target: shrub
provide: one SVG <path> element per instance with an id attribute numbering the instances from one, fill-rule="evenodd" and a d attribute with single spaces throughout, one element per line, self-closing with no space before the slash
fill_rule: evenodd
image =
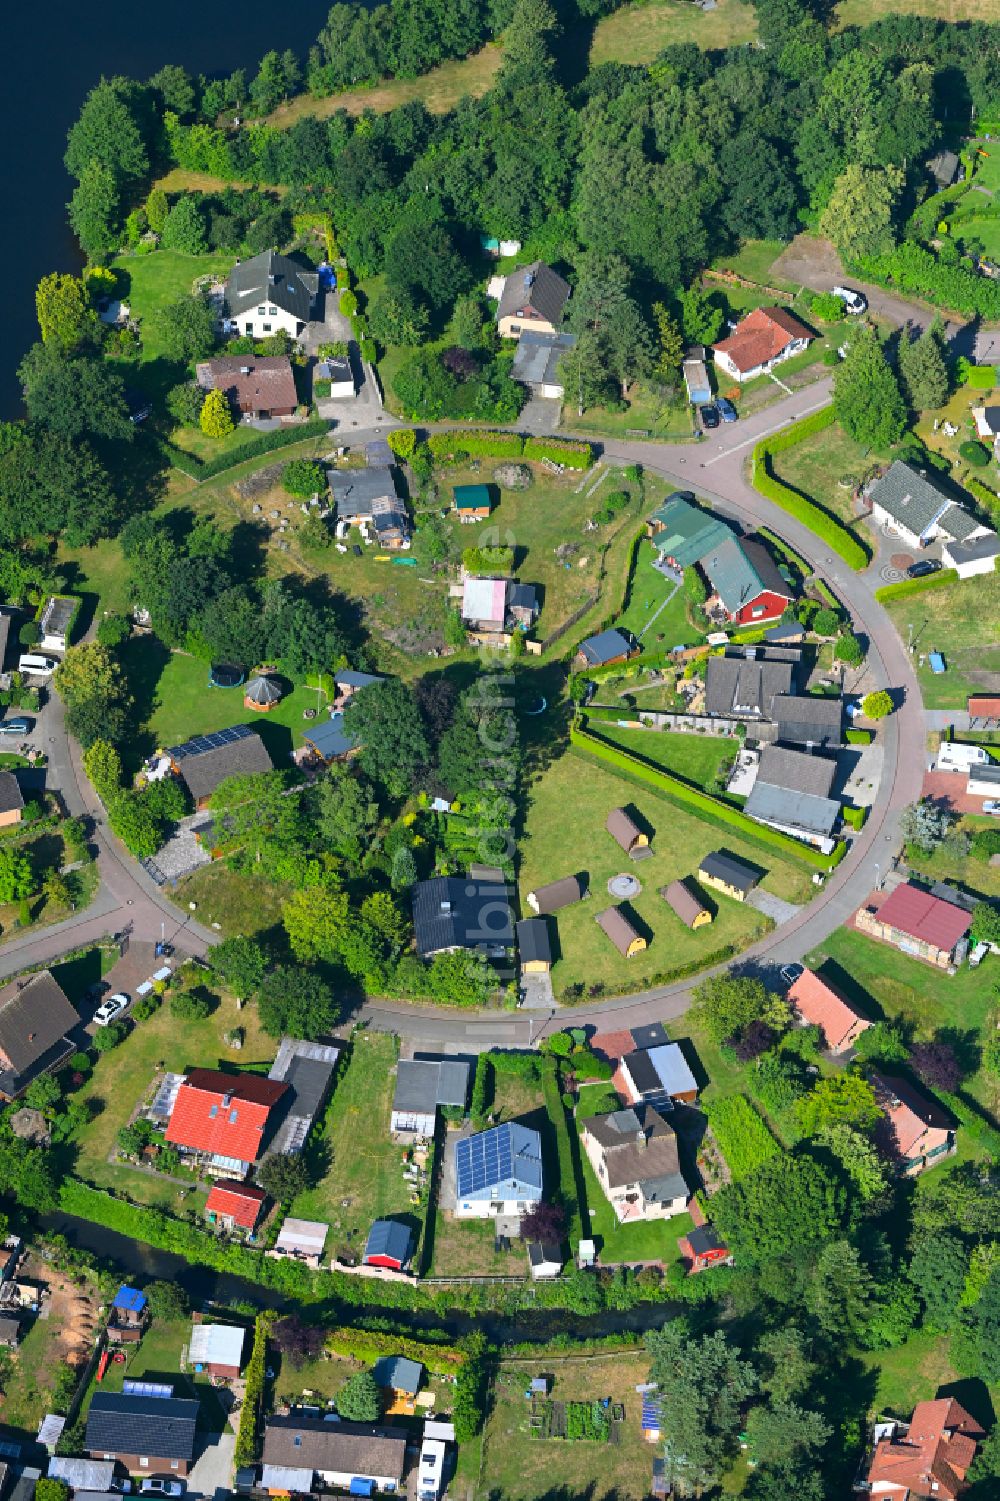
<path id="1" fill-rule="evenodd" d="M 307 498 L 317 493 L 322 493 L 325 488 L 325 473 L 322 467 L 314 461 L 303 459 L 294 459 L 285 465 L 282 474 L 282 486 L 288 494 L 302 498 Z"/>
<path id="2" fill-rule="evenodd" d="M 875 737 L 872 731 L 866 729 L 854 728 L 849 728 L 846 732 L 846 740 L 848 744 L 859 745 L 870 745 Z"/>
<path id="3" fill-rule="evenodd" d="M 859 831 L 863 826 L 867 811 L 866 807 L 843 806 L 842 811 L 843 821 L 855 831 Z"/>
<path id="4" fill-rule="evenodd" d="M 832 636 L 837 633 L 840 622 L 837 613 L 828 607 L 822 607 L 816 613 L 813 619 L 812 628 L 817 635 L 824 636 Z"/>
<path id="5" fill-rule="evenodd" d="M 352 291 L 348 289 L 341 292 L 339 302 L 340 311 L 345 317 L 352 318 L 356 316 L 358 312 L 358 299 L 356 294 Z"/>
<path id="6" fill-rule="evenodd" d="M 877 721 L 891 713 L 893 706 L 891 695 L 885 690 L 876 690 L 865 695 L 862 701 L 862 711 L 866 717 Z"/>
<path id="7" fill-rule="evenodd" d="M 949 587 L 958 581 L 960 575 L 953 569 L 944 569 L 938 572 L 923 577 L 907 579 L 878 588 L 875 592 L 875 597 L 881 604 L 895 599 L 904 598 L 924 591 Z"/>
<path id="8" fill-rule="evenodd" d="M 524 449 L 524 441 L 519 434 L 481 430 L 438 432 L 427 439 L 427 446 L 434 457 L 443 460 L 453 460 L 462 454 L 474 457 L 520 457 Z"/>
<path id="9" fill-rule="evenodd" d="M 462 561 L 468 573 L 475 574 L 485 574 L 496 573 L 505 575 L 512 572 L 514 559 L 513 549 L 508 547 L 471 547 L 463 550 Z"/>
<path id="10" fill-rule="evenodd" d="M 591 446 L 584 442 L 551 438 L 528 437 L 524 442 L 523 448 L 524 458 L 539 460 L 546 459 L 576 469 L 587 469 L 593 462 L 593 452 Z"/>
<path id="11" fill-rule="evenodd" d="M 169 443 L 161 443 L 161 449 L 170 464 L 199 481 L 207 479 L 270 451 L 302 442 L 306 439 L 328 435 L 329 429 L 327 423 L 318 417 L 305 422 L 268 433 L 259 433 L 229 447 L 225 453 L 204 462 Z"/>
<path id="12" fill-rule="evenodd" d="M 399 429 L 388 432 L 387 440 L 390 449 L 396 456 L 405 460 L 412 456 L 416 443 L 416 432 L 412 429 Z"/>
<path id="13" fill-rule="evenodd" d="M 959 455 L 967 463 L 976 468 L 986 468 L 990 462 L 990 453 L 982 443 L 970 439 L 960 444 L 959 449 Z"/>
<path id="14" fill-rule="evenodd" d="M 131 627 L 129 622 L 124 616 L 113 614 L 108 614 L 101 619 L 96 632 L 98 642 L 102 645 L 114 648 L 123 644 L 129 637 L 131 633 Z"/>
<path id="15" fill-rule="evenodd" d="M 960 358 L 956 363 L 956 367 L 959 381 L 975 390 L 990 390 L 997 384 L 996 365 L 980 366 L 973 365 L 966 360 Z"/>
<path id="16" fill-rule="evenodd" d="M 779 1152 L 779 1144 L 744 1094 L 737 1094 L 717 1100 L 707 1107 L 711 1128 L 734 1179 L 745 1177 Z"/>

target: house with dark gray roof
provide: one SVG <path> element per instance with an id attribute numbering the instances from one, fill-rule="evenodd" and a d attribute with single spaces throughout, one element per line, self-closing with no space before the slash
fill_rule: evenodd
<path id="1" fill-rule="evenodd" d="M 164 1472 L 176 1476 L 186 1476 L 194 1457 L 199 1404 L 197 1400 L 160 1396 L 156 1397 L 97 1391 L 92 1399 L 88 1413 L 84 1446 L 92 1459 L 119 1461 L 131 1474 L 150 1475 Z"/>
<path id="2" fill-rule="evenodd" d="M 443 1107 L 465 1110 L 468 1094 L 470 1069 L 468 1062 L 458 1059 L 403 1059 L 398 1062 L 390 1125 L 392 1132 L 411 1133 L 427 1137 L 433 1136 L 438 1110 Z"/>
<path id="3" fill-rule="evenodd" d="M 271 758 L 257 730 L 248 725 L 237 725 L 206 735 L 199 736 L 165 751 L 172 771 L 185 783 L 197 807 L 205 807 L 212 793 L 229 777 L 257 774 L 273 770 Z"/>
<path id="4" fill-rule="evenodd" d="M 841 815 L 841 806 L 838 800 L 790 790 L 782 786 L 762 782 L 759 777 L 745 803 L 745 814 L 758 822 L 801 839 L 829 854 L 834 845 L 833 832 Z"/>
<path id="5" fill-rule="evenodd" d="M 0 827 L 15 825 L 21 821 L 24 807 L 24 800 L 19 781 L 12 771 L 0 771 Z"/>
<path id="6" fill-rule="evenodd" d="M 273 249 L 236 264 L 231 272 L 224 291 L 224 316 L 234 324 L 240 335 L 259 338 L 282 331 L 297 339 L 304 326 L 318 317 L 319 280 L 317 272 L 306 270 Z"/>
<path id="7" fill-rule="evenodd" d="M 827 697 L 816 695 L 799 696 L 784 694 L 775 696 L 772 705 L 772 717 L 776 725 L 778 741 L 793 746 L 804 746 L 816 749 L 840 748 L 842 741 L 843 704 L 839 695 Z"/>
<path id="8" fill-rule="evenodd" d="M 574 665 L 578 670 L 590 667 L 601 667 L 624 661 L 638 654 L 641 649 L 630 636 L 614 627 L 584 640 L 578 649 Z"/>
<path id="9" fill-rule="evenodd" d="M 269 1080 L 288 1084 L 289 1093 L 283 1098 L 284 1113 L 266 1154 L 294 1155 L 302 1152 L 310 1131 L 331 1090 L 340 1049 L 336 1046 L 287 1037 L 283 1037 L 268 1075 Z"/>
<path id="10" fill-rule="evenodd" d="M 80 1017 L 51 972 L 46 969 L 29 976 L 16 979 L 0 991 L 0 1099 L 11 1100 L 20 1095 L 33 1079 L 60 1066 L 75 1048 L 70 1035 L 79 1024 Z"/>
<path id="11" fill-rule="evenodd" d="M 354 1480 L 369 1481 L 376 1490 L 396 1491 L 401 1488 L 408 1436 L 406 1428 L 344 1422 L 326 1422 L 322 1417 L 294 1412 L 286 1416 L 273 1416 L 267 1420 L 264 1434 L 262 1487 L 277 1492 L 300 1491 L 310 1492 L 322 1486 L 350 1491 Z M 288 1484 L 288 1475 L 307 1475 L 307 1484 Z"/>
<path id="12" fill-rule="evenodd" d="M 698 870 L 699 879 L 706 885 L 722 892 L 736 900 L 743 901 L 762 879 L 763 871 L 723 851 L 716 851 L 707 855 L 701 860 Z"/>
<path id="13" fill-rule="evenodd" d="M 995 572 L 1000 551 L 1000 539 L 995 532 L 985 530 L 966 541 L 946 540 L 942 548 L 942 559 L 946 566 L 955 569 L 961 579 Z"/>
<path id="14" fill-rule="evenodd" d="M 620 1223 L 666 1219 L 683 1212 L 687 1206 L 689 1190 L 680 1167 L 677 1139 L 674 1130 L 655 1108 L 646 1104 L 637 1105 L 602 1116 L 587 1117 L 580 1124 L 581 1142 L 602 1188 Z"/>
<path id="15" fill-rule="evenodd" d="M 413 898 L 413 918 L 417 951 L 421 957 L 429 958 L 438 953 L 464 949 L 481 952 L 489 958 L 500 958 L 514 945 L 513 917 L 506 886 L 476 881 L 460 877 L 435 877 L 415 884 Z"/>
<path id="16" fill-rule="evenodd" d="M 770 720 L 775 696 L 788 694 L 794 687 L 793 662 L 770 660 L 766 653 L 758 649 L 753 657 L 738 655 L 712 656 L 708 658 L 705 671 L 705 710 L 708 715 L 745 720 Z"/>
<path id="17" fill-rule="evenodd" d="M 570 291 L 569 284 L 544 262 L 536 261 L 528 265 L 518 267 L 506 277 L 499 299 L 497 311 L 497 325 L 500 336 L 504 338 L 518 338 L 525 332 L 553 334 L 557 332 Z"/>
<path id="18" fill-rule="evenodd" d="M 336 521 L 359 527 L 364 532 L 370 532 L 379 545 L 391 549 L 397 549 L 409 543 L 411 530 L 405 504 L 398 494 L 392 468 L 386 465 L 375 465 L 360 469 L 328 471 L 328 484 L 335 510 Z"/>

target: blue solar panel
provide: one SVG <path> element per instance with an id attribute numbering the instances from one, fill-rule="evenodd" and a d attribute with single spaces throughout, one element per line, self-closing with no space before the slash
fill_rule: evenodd
<path id="1" fill-rule="evenodd" d="M 501 1126 L 459 1142 L 456 1149 L 456 1176 L 459 1197 L 464 1197 L 512 1180 L 515 1176 L 515 1160 L 519 1163 L 516 1176 L 532 1182 L 537 1175 L 534 1161 L 526 1161 L 539 1156 L 533 1134 L 511 1122 Z M 513 1132 L 515 1128 L 519 1132 L 516 1152 Z"/>
<path id="2" fill-rule="evenodd" d="M 239 724 L 202 736 L 195 737 L 188 741 L 170 749 L 168 753 L 173 761 L 179 761 L 190 756 L 196 756 L 248 737 L 255 732 L 252 726 Z"/>

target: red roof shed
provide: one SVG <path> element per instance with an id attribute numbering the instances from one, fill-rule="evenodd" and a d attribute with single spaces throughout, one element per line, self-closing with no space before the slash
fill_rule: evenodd
<path id="1" fill-rule="evenodd" d="M 209 1193 L 205 1208 L 207 1217 L 231 1221 L 241 1229 L 252 1231 L 260 1219 L 267 1196 L 262 1188 L 249 1184 L 227 1183 L 216 1183 Z"/>

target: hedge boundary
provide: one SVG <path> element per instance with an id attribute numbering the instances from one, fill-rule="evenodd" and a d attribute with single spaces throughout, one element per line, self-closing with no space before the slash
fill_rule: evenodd
<path id="1" fill-rule="evenodd" d="M 327 422 L 320 418 L 313 418 L 290 428 L 283 428 L 271 433 L 262 433 L 237 445 L 215 459 L 204 461 L 174 445 L 165 439 L 161 440 L 161 450 L 169 463 L 200 483 L 262 455 L 312 438 L 326 435 L 329 430 Z"/>
<path id="2" fill-rule="evenodd" d="M 246 1372 L 246 1384 L 234 1454 L 234 1462 L 237 1467 L 253 1464 L 258 1457 L 259 1419 L 266 1375 L 267 1355 L 267 1337 L 273 1317 L 272 1311 L 265 1311 L 257 1316 L 252 1349 Z"/>
<path id="3" fill-rule="evenodd" d="M 778 850 L 814 868 L 826 871 L 835 868 L 846 852 L 846 846 L 841 840 L 828 857 L 788 836 L 752 820 L 738 809 L 647 762 L 639 756 L 612 745 L 583 725 L 574 724 L 570 731 L 570 744 L 618 768 L 622 768 L 666 794 L 674 801 L 738 831 L 752 842 Z"/>
<path id="4" fill-rule="evenodd" d="M 752 451 L 751 483 L 758 492 L 808 528 L 838 555 L 853 571 L 863 571 L 871 561 L 871 551 L 825 509 L 778 478 L 772 471 L 771 462 L 773 455 L 787 450 L 806 438 L 831 426 L 836 418 L 831 404 L 757 443 Z"/>
<path id="5" fill-rule="evenodd" d="M 428 438 L 427 445 L 432 455 L 439 459 L 453 459 L 460 453 L 475 457 L 523 458 L 536 461 L 547 459 L 574 469 L 585 470 L 594 463 L 594 453 L 591 445 L 580 440 L 552 438 L 524 437 L 518 433 L 480 429 L 449 431 L 434 433 Z"/>
<path id="6" fill-rule="evenodd" d="M 949 587 L 959 581 L 959 575 L 955 569 L 946 569 L 923 577 L 907 579 L 880 587 L 875 592 L 875 598 L 880 604 L 928 591 Z"/>

